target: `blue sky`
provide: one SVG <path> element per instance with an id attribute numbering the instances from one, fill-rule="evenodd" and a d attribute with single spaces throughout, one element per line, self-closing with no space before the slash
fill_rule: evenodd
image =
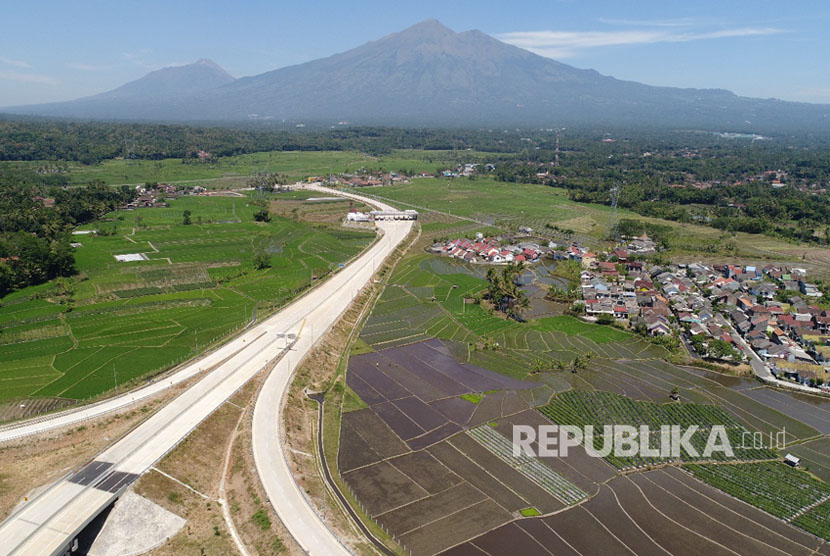
<path id="1" fill-rule="evenodd" d="M 5 3 L 0 14 L 0 106 L 71 99 L 108 90 L 163 66 L 189 63 L 203 57 L 212 59 L 239 78 L 341 52 L 432 17 L 457 31 L 479 29 L 498 38 L 581 68 L 592 68 L 609 75 L 656 85 L 729 89 L 741 95 L 830 103 L 830 3 L 825 0 L 784 2 L 780 0 L 612 1 L 574 0 L 516 1 L 465 0 L 377 1 L 307 0 L 302 2 L 236 1 L 31 0 Z"/>

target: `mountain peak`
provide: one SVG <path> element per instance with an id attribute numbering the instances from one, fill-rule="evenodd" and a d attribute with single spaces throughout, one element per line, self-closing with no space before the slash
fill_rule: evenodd
<path id="1" fill-rule="evenodd" d="M 457 34 L 452 30 L 444 25 L 436 19 L 427 19 L 393 35 L 404 36 L 416 36 L 424 38 L 434 38 L 451 36 Z"/>
<path id="2" fill-rule="evenodd" d="M 213 61 L 206 58 L 202 58 L 194 62 L 186 65 L 165 67 L 151 72 L 143 77 L 110 91 L 96 96 L 96 98 L 129 97 L 164 97 L 191 94 L 215 88 L 232 82 L 236 80 L 224 69 Z"/>
<path id="3" fill-rule="evenodd" d="M 208 58 L 200 58 L 195 62 L 188 65 L 193 66 L 206 66 L 213 69 L 218 70 L 224 73 L 227 73 L 227 71 L 213 60 Z"/>
<path id="4" fill-rule="evenodd" d="M 434 18 L 430 18 L 419 22 L 411 26 L 403 31 L 404 32 L 412 30 L 437 30 L 445 32 L 454 33 L 451 29 L 442 24 L 441 22 Z"/>

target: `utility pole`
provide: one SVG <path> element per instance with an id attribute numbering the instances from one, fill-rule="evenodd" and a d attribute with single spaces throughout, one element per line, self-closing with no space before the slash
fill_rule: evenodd
<path id="1" fill-rule="evenodd" d="M 117 376 L 117 375 L 115 363 L 113 360 L 113 372 L 115 384 L 115 389 L 116 393 L 118 389 Z"/>

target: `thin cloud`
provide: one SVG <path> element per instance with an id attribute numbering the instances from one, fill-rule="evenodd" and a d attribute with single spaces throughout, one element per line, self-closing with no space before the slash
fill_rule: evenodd
<path id="1" fill-rule="evenodd" d="M 662 20 L 637 20 L 621 19 L 599 18 L 600 22 L 608 25 L 627 26 L 652 27 L 687 27 L 698 22 L 691 18 L 668 19 Z"/>
<path id="2" fill-rule="evenodd" d="M 134 64 L 145 69 L 155 69 L 156 66 L 146 61 L 146 56 L 153 52 L 151 48 L 142 48 L 134 51 L 126 51 L 121 53 L 122 58 L 133 63 Z"/>
<path id="3" fill-rule="evenodd" d="M 28 69 L 33 67 L 30 64 L 22 60 L 17 60 L 8 58 L 4 56 L 0 56 L 0 64 L 21 68 Z"/>
<path id="4" fill-rule="evenodd" d="M 531 51 L 546 57 L 563 58 L 574 56 L 587 49 L 602 47 L 644 44 L 689 42 L 703 40 L 771 35 L 783 33 L 783 30 L 770 27 L 742 27 L 702 32 L 669 30 L 665 29 L 607 31 L 535 31 L 503 33 L 497 36 L 500 40 Z"/>
<path id="5" fill-rule="evenodd" d="M 28 83 L 50 85 L 56 85 L 60 82 L 52 76 L 38 74 L 34 74 L 15 72 L 0 72 L 0 79 L 22 83 Z"/>
<path id="6" fill-rule="evenodd" d="M 73 62 L 66 64 L 67 68 L 86 72 L 90 72 L 103 71 L 111 68 L 109 66 L 105 66 L 80 63 Z"/>
<path id="7" fill-rule="evenodd" d="M 152 52 L 152 49 L 148 48 L 144 48 L 134 51 L 126 51 L 121 54 L 124 59 L 131 60 L 135 60 L 143 57 Z"/>

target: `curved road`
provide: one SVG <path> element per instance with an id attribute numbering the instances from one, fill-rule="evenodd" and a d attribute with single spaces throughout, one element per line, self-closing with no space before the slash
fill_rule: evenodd
<path id="1" fill-rule="evenodd" d="M 99 455 L 78 472 L 57 482 L 21 507 L 0 525 L 0 554 L 60 554 L 79 531 L 131 483 L 160 459 L 259 371 L 282 355 L 263 387 L 255 409 L 254 449 L 258 467 L 271 502 L 301 546 L 315 554 L 347 553 L 303 498 L 287 467 L 276 434 L 277 411 L 296 365 L 317 338 L 334 323 L 360 289 L 369 281 L 375 270 L 411 229 L 411 222 L 381 222 L 382 238 L 349 265 L 266 320 L 248 330 L 221 348 L 188 366 L 174 376 L 192 376 L 203 369 L 214 368 L 192 386 L 127 435 Z M 77 416 L 73 412 L 6 430 L 7 436 L 35 433 L 71 423 Z M 286 334 L 298 334 L 303 331 L 292 347 L 297 351 L 287 351 Z M 132 403 L 133 393 L 108 401 L 112 404 Z M 272 433 L 262 423 L 272 409 Z M 346 195 L 362 200 L 360 196 Z"/>
<path id="2" fill-rule="evenodd" d="M 325 304 L 308 313 L 305 328 L 289 355 L 278 363 L 264 383 L 255 405 L 252 426 L 252 447 L 255 464 L 269 500 L 287 529 L 305 552 L 315 556 L 334 556 L 351 554 L 319 516 L 295 480 L 290 469 L 283 444 L 281 410 L 297 363 L 312 347 L 316 339 L 328 329 L 347 308 L 356 294 L 358 289 L 347 289 L 328 299 Z M 388 255 L 408 234 L 412 228 L 412 222 L 379 222 L 378 226 L 383 230 L 384 236 L 377 246 L 379 250 L 375 253 L 367 253 L 366 262 L 362 260 L 355 262 L 356 272 L 355 283 L 366 284 Z M 395 210 L 375 200 L 355 195 L 343 194 L 349 197 L 377 206 L 383 210 Z M 318 188 L 327 193 L 331 190 Z"/>

